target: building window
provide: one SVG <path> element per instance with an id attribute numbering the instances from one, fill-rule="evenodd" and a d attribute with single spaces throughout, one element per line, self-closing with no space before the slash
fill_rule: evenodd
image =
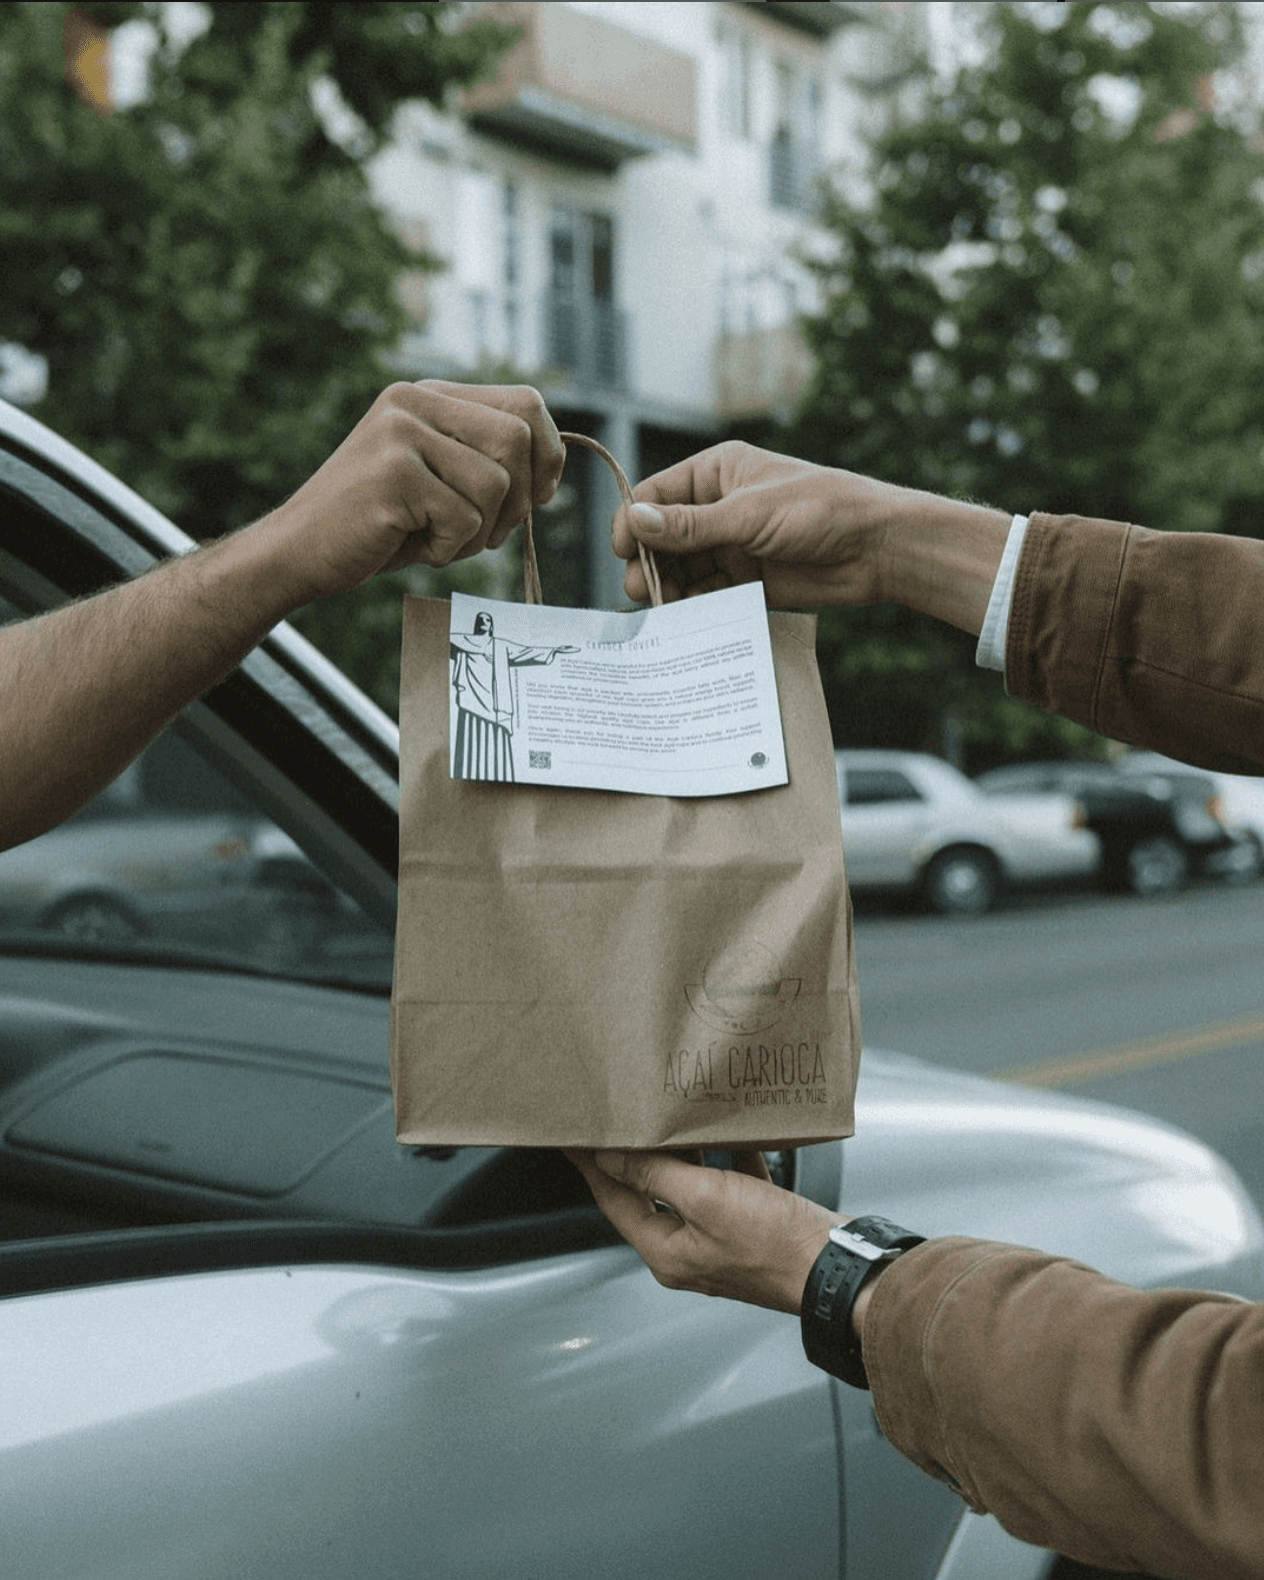
<path id="1" fill-rule="evenodd" d="M 804 130 L 808 161 L 814 173 L 819 167 L 821 156 L 821 129 L 823 117 L 823 92 L 820 82 L 813 78 L 807 82 L 805 123 Z"/>
<path id="2" fill-rule="evenodd" d="M 614 297 L 614 241 L 613 222 L 610 216 L 598 212 L 587 216 L 591 247 L 591 291 L 594 300 L 612 304 Z"/>
<path id="3" fill-rule="evenodd" d="M 519 199 L 517 183 L 512 177 L 506 177 L 503 184 L 502 196 L 503 281 L 507 292 L 513 294 L 520 282 L 520 265 L 521 243 L 519 219 Z"/>
<path id="4" fill-rule="evenodd" d="M 521 364 L 520 325 L 518 298 L 521 283 L 521 232 L 519 216 L 519 196 L 517 182 L 511 177 L 505 177 L 502 188 L 502 226 L 503 330 L 505 356 L 511 367 Z"/>
<path id="5" fill-rule="evenodd" d="M 550 288 L 554 294 L 571 297 L 576 291 L 576 212 L 569 207 L 554 205 L 550 218 Z"/>
<path id="6" fill-rule="evenodd" d="M 605 212 L 582 211 L 567 205 L 555 205 L 551 211 L 549 245 L 550 275 L 545 320 L 546 360 L 585 382 L 619 388 L 623 382 L 623 325 L 616 304 L 616 241 L 613 217 Z"/>
<path id="7" fill-rule="evenodd" d="M 488 302 L 487 293 L 480 291 L 470 291 L 467 295 L 470 317 L 470 331 L 472 343 L 475 348 L 477 359 L 482 360 L 490 355 Z"/>
<path id="8" fill-rule="evenodd" d="M 744 30 L 726 27 L 719 37 L 722 72 L 721 87 L 721 124 L 726 135 L 744 141 L 750 137 L 752 125 L 751 94 L 753 49 L 750 37 Z"/>
<path id="9" fill-rule="evenodd" d="M 800 76 L 792 65 L 783 60 L 777 62 L 775 73 L 775 116 L 773 138 L 770 146 L 769 195 L 771 206 L 809 212 L 814 203 L 814 184 L 819 169 L 822 110 L 822 88 L 817 80 Z"/>

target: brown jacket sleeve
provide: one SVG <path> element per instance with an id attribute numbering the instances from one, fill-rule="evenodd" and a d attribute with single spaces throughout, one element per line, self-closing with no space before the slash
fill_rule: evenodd
<path id="1" fill-rule="evenodd" d="M 1006 645 L 1007 685 L 1012 694 L 1085 724 L 1111 738 L 1145 746 L 1192 763 L 1229 772 L 1264 773 L 1264 542 L 1202 533 L 1169 533 L 1088 518 L 1032 515 L 1016 574 Z"/>
<path id="2" fill-rule="evenodd" d="M 955 1484 L 976 1509 L 991 1511 L 1014 1534 L 1092 1564 L 1210 1580 L 1261 1580 L 1264 1575 L 1264 1305 L 1181 1290 L 1139 1291 L 1060 1258 L 990 1242 L 940 1238 L 908 1252 L 879 1277 L 866 1319 L 863 1348 L 879 1421 L 892 1442 L 925 1469 Z M 1011 692 L 1111 736 L 1223 771 L 1264 773 L 1264 543 L 1202 534 L 1168 534 L 1100 520 L 1036 515 L 1030 519 L 1016 576 L 1007 637 L 1007 683 Z"/>
<path id="3" fill-rule="evenodd" d="M 992 1513 L 1015 1535 L 1093 1565 L 1201 1580 L 1259 1580 L 1264 1574 L 1264 1306 L 1186 1290 L 1137 1291 L 1072 1262 L 1012 1246 L 958 1238 L 931 1240 L 900 1257 L 878 1279 L 866 1318 L 863 1349 L 879 1422 L 893 1444 L 930 1473 L 957 1486 L 975 1509 Z"/>

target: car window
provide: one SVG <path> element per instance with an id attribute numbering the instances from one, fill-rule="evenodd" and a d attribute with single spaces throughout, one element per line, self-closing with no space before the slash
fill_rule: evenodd
<path id="1" fill-rule="evenodd" d="M 886 768 L 865 768 L 848 766 L 846 773 L 846 803 L 851 806 L 917 801 L 924 799 L 918 789 L 907 776 L 898 770 Z"/>
<path id="2" fill-rule="evenodd" d="M 1021 765 L 993 770 L 980 775 L 975 782 L 987 794 L 1026 794 L 1053 793 L 1060 792 L 1073 795 L 1099 788 L 1114 788 L 1118 783 L 1118 774 L 1107 765 L 1076 764 L 1068 765 L 1051 764 L 1047 765 Z"/>
<path id="3" fill-rule="evenodd" d="M 0 855 L 0 945 L 34 935 L 125 955 L 152 957 L 155 951 L 290 977 L 340 981 L 390 991 L 393 936 L 334 886 L 286 833 L 173 729 L 166 731 L 114 782 L 60 827 Z"/>
<path id="4" fill-rule="evenodd" d="M 1032 771 L 1022 768 L 995 770 L 982 775 L 975 781 L 978 787 L 987 794 L 1033 794 L 1057 788 L 1057 783 L 1053 775 L 1040 770 Z"/>

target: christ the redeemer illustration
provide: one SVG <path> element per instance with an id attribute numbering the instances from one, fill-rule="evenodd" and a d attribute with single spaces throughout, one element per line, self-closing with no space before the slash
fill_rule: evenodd
<path id="1" fill-rule="evenodd" d="M 510 673 L 510 668 L 551 664 L 558 655 L 579 651 L 571 646 L 537 647 L 527 646 L 495 638 L 492 614 L 481 610 L 475 617 L 473 634 L 452 633 L 450 637 L 452 702 L 457 714 L 451 769 L 453 778 L 510 781 L 515 779 L 512 744 L 516 713 L 516 699 Z"/>

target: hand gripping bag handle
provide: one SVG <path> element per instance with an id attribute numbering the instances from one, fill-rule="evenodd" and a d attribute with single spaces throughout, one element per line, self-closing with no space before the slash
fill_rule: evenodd
<path id="1" fill-rule="evenodd" d="M 532 517 L 529 509 L 524 526 L 524 599 L 527 604 L 543 604 L 543 596 L 534 544 Z M 558 436 L 568 445 L 577 444 L 598 454 L 612 468 L 623 504 L 630 506 L 634 503 L 631 487 L 623 470 L 612 454 L 598 442 L 584 435 L 564 432 Z M 658 608 L 663 602 L 660 577 L 653 552 L 638 542 L 638 551 L 650 593 L 651 604 Z"/>

